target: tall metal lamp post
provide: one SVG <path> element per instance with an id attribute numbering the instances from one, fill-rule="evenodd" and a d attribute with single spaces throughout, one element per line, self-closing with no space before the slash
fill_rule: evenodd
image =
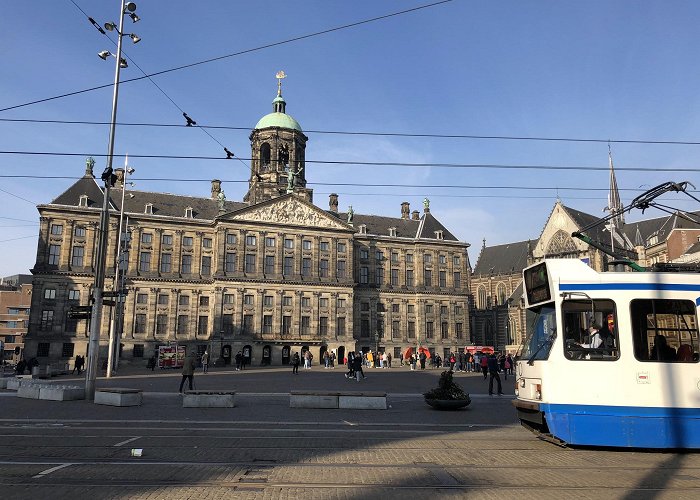
<path id="1" fill-rule="evenodd" d="M 91 315 L 88 354 L 86 372 L 85 396 L 87 400 L 94 401 L 97 366 L 99 358 L 99 344 L 102 314 L 102 304 L 104 291 L 105 271 L 107 256 L 108 228 L 109 224 L 109 201 L 110 189 L 115 179 L 112 166 L 113 158 L 120 73 L 120 69 L 127 66 L 126 60 L 121 57 L 122 47 L 124 16 L 128 13 L 133 22 L 139 21 L 138 16 L 134 13 L 137 4 L 120 0 L 120 19 L 118 31 L 114 22 L 105 24 L 105 29 L 112 31 L 116 30 L 118 35 L 117 53 L 113 54 L 104 50 L 97 55 L 104 60 L 111 55 L 116 58 L 109 143 L 108 150 L 107 165 L 101 177 L 104 184 L 104 195 L 100 221 L 95 270 L 95 283 L 93 291 L 93 305 Z M 129 34 L 135 44 L 141 39 L 133 34 Z"/>

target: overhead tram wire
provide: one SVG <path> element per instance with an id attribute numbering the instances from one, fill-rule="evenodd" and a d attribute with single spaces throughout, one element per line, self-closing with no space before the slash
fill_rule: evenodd
<path id="1" fill-rule="evenodd" d="M 315 130 L 305 129 L 304 134 L 318 134 L 364 136 L 398 137 L 415 138 L 456 139 L 489 140 L 526 141 L 560 142 L 591 143 L 634 144 L 695 146 L 700 145 L 700 141 L 694 141 L 643 139 L 609 139 L 562 137 L 520 136 L 487 135 L 467 134 L 414 133 L 392 132 Z M 0 118 L 0 122 L 35 123 L 81 125 L 110 125 L 109 122 L 77 120 L 64 120 Z M 189 126 L 182 124 L 175 124 L 140 122 L 118 122 L 117 126 L 177 128 L 186 128 Z M 196 126 L 203 129 L 213 129 L 250 131 L 250 127 L 214 125 L 201 125 Z"/>
<path id="2" fill-rule="evenodd" d="M 186 118 L 187 116 L 185 110 L 180 107 L 141 67 L 124 51 L 121 53 L 160 91 Z M 92 17 L 88 16 L 86 12 L 73 0 L 70 0 L 81 13 L 85 15 L 90 23 L 97 28 L 100 33 L 106 37 L 116 46 L 117 44 L 108 33 L 101 29 Z M 198 128 L 213 140 L 225 151 L 228 157 L 230 151 L 218 140 L 210 133 L 199 125 L 194 124 Z M 232 155 L 248 168 L 249 166 L 234 154 Z M 190 126 L 190 119 L 188 119 L 188 124 L 183 126 Z"/>
<path id="3" fill-rule="evenodd" d="M 123 84 L 142 80 L 149 77 L 165 74 L 225 59 L 250 53 L 327 34 L 402 15 L 452 2 L 454 0 L 441 0 L 439 1 L 392 13 L 363 20 L 299 36 L 228 54 L 180 66 L 175 67 L 149 74 L 145 76 L 121 80 L 120 84 Z M 4 108 L 0 108 L 0 112 L 6 111 L 76 95 L 101 89 L 110 87 L 114 84 L 110 83 L 81 90 L 50 97 Z"/>
<path id="4" fill-rule="evenodd" d="M 536 170 L 581 171 L 609 171 L 609 166 L 574 166 L 552 165 L 520 165 L 498 164 L 467 164 L 438 162 L 432 163 L 415 163 L 383 161 L 379 162 L 332 160 L 312 160 L 306 159 L 305 163 L 310 164 L 363 166 L 380 167 L 384 166 L 391 167 L 437 168 L 476 169 Z M 0 150 L 0 154 L 34 156 L 59 156 L 72 157 L 79 156 L 106 157 L 105 153 L 76 153 L 37 151 L 22 151 Z M 160 155 L 134 154 L 130 153 L 128 156 L 132 158 L 151 159 L 205 160 L 227 160 L 219 156 L 185 155 Z M 695 168 L 687 167 L 677 167 L 661 169 L 656 167 L 615 167 L 615 171 L 648 172 L 700 172 L 700 167 Z M 114 157 L 126 157 L 127 155 L 115 154 Z M 243 159 L 251 161 L 250 157 Z"/>

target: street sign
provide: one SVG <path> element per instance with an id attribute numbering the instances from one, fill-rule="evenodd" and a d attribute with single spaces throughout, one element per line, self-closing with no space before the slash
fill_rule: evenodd
<path id="1" fill-rule="evenodd" d="M 68 314 L 68 318 L 73 320 L 90 319 L 91 317 L 91 313 L 69 311 Z"/>
<path id="2" fill-rule="evenodd" d="M 104 300 L 102 301 L 103 305 L 108 306 L 114 306 L 116 305 L 116 301 L 112 300 Z"/>

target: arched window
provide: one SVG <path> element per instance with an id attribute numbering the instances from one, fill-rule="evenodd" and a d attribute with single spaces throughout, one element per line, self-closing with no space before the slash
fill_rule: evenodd
<path id="1" fill-rule="evenodd" d="M 487 296 L 486 289 L 483 285 L 478 288 L 477 295 L 477 308 L 480 309 L 486 309 L 487 307 Z"/>
<path id="2" fill-rule="evenodd" d="M 501 283 L 499 283 L 497 287 L 497 291 L 498 305 L 502 305 L 506 303 L 507 299 L 507 295 L 506 288 L 505 284 Z"/>
<path id="3" fill-rule="evenodd" d="M 570 236 L 564 230 L 559 230 L 553 235 L 548 244 L 547 249 L 545 254 L 548 256 L 568 256 L 575 257 L 578 253 L 578 249 Z"/>
<path id="4" fill-rule="evenodd" d="M 269 143 L 263 143 L 260 148 L 260 162 L 262 167 L 269 167 L 271 159 L 271 149 Z"/>

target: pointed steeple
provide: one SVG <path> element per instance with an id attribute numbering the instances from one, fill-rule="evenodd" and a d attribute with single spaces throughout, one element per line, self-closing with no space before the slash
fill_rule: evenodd
<path id="1" fill-rule="evenodd" d="M 610 184 L 608 199 L 608 205 L 605 209 L 611 212 L 619 212 L 623 207 L 620 197 L 616 180 L 610 146 L 608 144 L 609 152 Z M 610 221 L 615 225 L 616 228 L 620 229 L 625 225 L 624 214 L 621 213 Z"/>

